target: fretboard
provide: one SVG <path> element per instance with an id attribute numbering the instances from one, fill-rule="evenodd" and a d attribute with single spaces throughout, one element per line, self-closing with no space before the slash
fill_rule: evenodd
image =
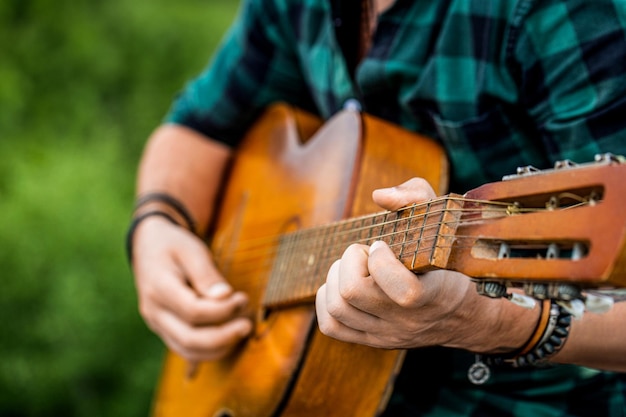
<path id="1" fill-rule="evenodd" d="M 280 238 L 264 301 L 266 307 L 308 302 L 314 299 L 316 291 L 325 281 L 328 270 L 334 261 L 338 259 L 349 245 L 355 243 L 370 245 L 375 241 L 382 240 L 388 244 L 401 262 L 409 269 L 416 272 L 445 267 L 451 246 L 449 240 L 454 236 L 461 210 L 462 203 L 458 196 L 448 195 L 425 203 L 417 204 L 395 211 L 389 211 L 340 221 L 326 225 L 297 231 L 284 235 Z"/>

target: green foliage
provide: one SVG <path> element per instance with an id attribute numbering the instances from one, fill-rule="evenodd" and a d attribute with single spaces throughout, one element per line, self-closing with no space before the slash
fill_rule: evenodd
<path id="1" fill-rule="evenodd" d="M 164 349 L 158 339 L 146 329 L 137 312 L 134 286 L 124 254 L 124 236 L 133 199 L 135 167 L 146 138 L 161 119 L 177 90 L 204 66 L 236 11 L 236 0 L 180 0 L 174 3 L 163 0 L 55 0 L 4 0 L 0 2 L 0 174 L 0 285 L 0 416 L 147 416 Z"/>

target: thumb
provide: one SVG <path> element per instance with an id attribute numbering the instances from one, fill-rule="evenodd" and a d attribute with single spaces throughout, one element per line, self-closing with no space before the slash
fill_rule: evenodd
<path id="1" fill-rule="evenodd" d="M 417 203 L 435 198 L 436 194 L 431 186 L 425 179 L 415 177 L 399 185 L 394 187 L 377 189 L 373 191 L 372 197 L 375 203 L 387 210 L 396 210 L 414 203 Z"/>
<path id="2" fill-rule="evenodd" d="M 215 265 L 209 249 L 203 241 L 194 236 L 193 238 L 188 240 L 185 245 L 181 246 L 177 254 L 180 265 L 189 284 L 200 296 L 215 299 L 223 299 L 231 295 L 235 291 L 226 281 Z"/>

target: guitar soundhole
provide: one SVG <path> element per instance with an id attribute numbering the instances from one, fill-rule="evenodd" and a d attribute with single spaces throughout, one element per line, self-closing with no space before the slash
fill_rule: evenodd
<path id="1" fill-rule="evenodd" d="M 234 417 L 234 414 L 229 410 L 224 409 L 220 410 L 212 416 L 215 417 Z"/>

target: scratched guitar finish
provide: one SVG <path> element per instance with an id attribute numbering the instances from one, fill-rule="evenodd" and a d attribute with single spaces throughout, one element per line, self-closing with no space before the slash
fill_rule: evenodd
<path id="1" fill-rule="evenodd" d="M 406 352 L 398 350 L 382 350 L 340 342 L 321 335 L 315 326 L 314 305 L 315 291 L 323 284 L 328 269 L 350 243 L 387 242 L 406 267 L 418 273 L 438 268 L 458 270 L 474 278 L 479 284 L 494 283 L 502 287 L 567 284 L 582 289 L 626 286 L 625 227 L 626 164 L 608 154 L 589 164 L 559 163 L 553 170 L 538 171 L 529 166 L 502 181 L 481 186 L 462 195 L 446 194 L 448 165 L 444 152 L 435 142 L 368 115 L 345 110 L 323 125 L 317 118 L 282 104 L 270 108 L 244 139 L 234 161 L 210 244 L 217 265 L 234 287 L 250 294 L 249 314 L 256 319 L 255 333 L 228 359 L 200 364 L 192 378 L 187 375 L 188 364 L 172 352 L 168 352 L 154 404 L 154 417 L 316 416 L 376 416 L 385 406 Z M 393 212 L 383 212 L 370 200 L 373 189 L 395 185 L 416 176 L 425 178 L 441 197 Z"/>

